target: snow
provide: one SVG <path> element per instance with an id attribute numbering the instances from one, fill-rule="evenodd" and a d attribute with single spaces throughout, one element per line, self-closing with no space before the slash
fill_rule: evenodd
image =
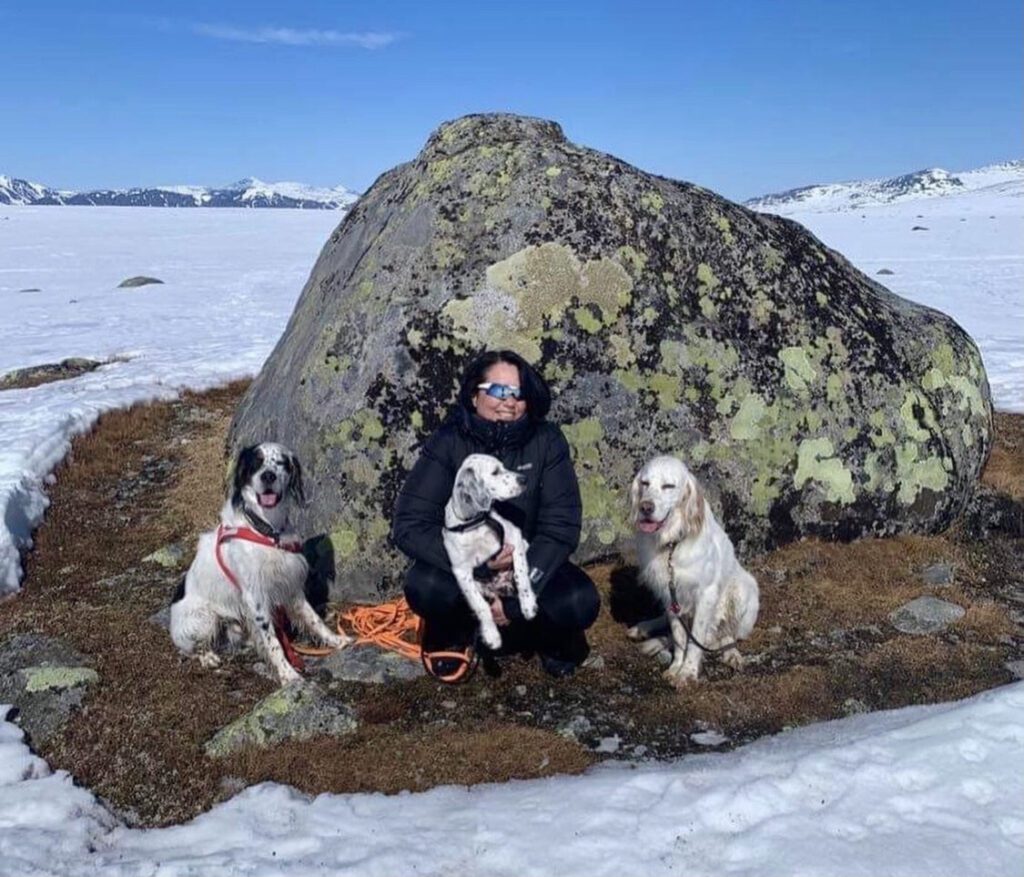
<path id="1" fill-rule="evenodd" d="M 1024 413 L 1024 165 L 1016 170 L 1016 178 L 1009 181 L 994 168 L 981 169 L 970 181 L 977 186 L 962 192 L 863 208 L 856 211 L 774 205 L 765 211 L 782 214 L 803 224 L 829 247 L 837 250 L 863 272 L 902 297 L 928 305 L 954 317 L 978 344 L 988 373 L 994 404 L 1000 410 Z M 883 268 L 895 272 L 891 275 L 878 275 Z"/>
<path id="2" fill-rule="evenodd" d="M 864 715 L 787 732 L 728 753 L 693 756 L 673 762 L 608 763 L 579 776 L 464 787 L 440 787 L 424 793 L 304 796 L 277 783 L 254 786 L 185 825 L 155 830 L 133 830 L 117 823 L 88 792 L 72 785 L 64 771 L 52 773 L 19 742 L 16 728 L 0 723 L 0 873 L 9 874 L 181 875 L 215 873 L 266 875 L 509 875 L 722 875 L 904 875 L 1018 877 L 1024 874 L 1024 683 L 1016 683 L 958 703 Z"/>
<path id="3" fill-rule="evenodd" d="M 1024 875 L 1024 682 L 959 703 L 859 716 L 784 733 L 728 753 L 710 753 L 667 763 L 611 763 L 578 777 L 435 789 L 422 794 L 305 796 L 273 783 L 251 788 L 184 826 L 138 831 L 121 824 L 87 791 L 31 754 L 14 724 L 0 720 L 0 875 L 354 874 L 585 875 L 623 874 Z M 153 208 L 0 207 L 0 298 L 9 317 L 0 326 L 0 372 L 78 355 L 117 361 L 76 379 L 0 394 L 0 592 L 19 587 L 19 556 L 45 509 L 45 477 L 66 453 L 73 435 L 89 428 L 102 411 L 255 373 L 279 336 L 322 243 L 339 220 L 331 211 L 180 210 Z M 1013 184 L 992 174 L 977 191 L 838 214 L 790 213 L 873 277 L 882 266 L 897 272 L 884 280 L 893 291 L 951 313 L 979 341 L 998 407 L 1024 411 L 1024 256 L 1024 206 Z M 119 281 L 139 273 L 159 277 L 166 285 L 120 291 Z"/>
<path id="4" fill-rule="evenodd" d="M 21 572 L 19 551 L 31 547 L 31 533 L 45 510 L 44 478 L 66 454 L 73 436 L 88 430 L 102 412 L 137 402 L 171 397 L 184 388 L 205 388 L 256 373 L 280 336 L 322 244 L 340 220 L 334 211 L 258 211 L 227 208 L 212 212 L 161 208 L 17 206 L 0 209 L 0 298 L 11 318 L 0 323 L 0 373 L 78 355 L 96 360 L 123 359 L 75 379 L 0 394 L 0 566 L 0 595 L 18 588 Z M 142 273 L 163 280 L 165 284 L 118 290 L 120 281 Z"/>

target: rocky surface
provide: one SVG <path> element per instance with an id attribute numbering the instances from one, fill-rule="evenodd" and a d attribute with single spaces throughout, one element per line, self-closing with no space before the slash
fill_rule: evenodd
<path id="1" fill-rule="evenodd" d="M 38 365 L 14 370 L 0 376 L 0 390 L 19 389 L 36 386 L 46 383 L 73 378 L 92 371 L 104 364 L 103 362 L 77 357 L 71 357 L 56 363 Z"/>
<path id="2" fill-rule="evenodd" d="M 5 638 L 0 644 L 0 703 L 13 705 L 15 711 L 12 717 L 24 731 L 30 743 L 37 748 L 43 745 L 58 731 L 81 704 L 89 687 L 99 681 L 99 674 L 89 666 L 89 661 L 61 639 L 36 634 L 17 634 Z"/>
<path id="3" fill-rule="evenodd" d="M 442 422 L 467 357 L 482 347 L 511 347 L 537 363 L 556 390 L 553 412 L 573 447 L 584 503 L 584 530 L 578 561 L 619 552 L 628 544 L 624 493 L 639 463 L 655 452 L 680 453 L 698 473 L 732 537 L 745 554 L 810 534 L 834 538 L 942 529 L 964 507 L 992 443 L 992 416 L 987 382 L 977 347 L 949 317 L 896 297 L 792 221 L 752 212 L 697 186 L 647 174 L 613 157 L 570 143 L 554 122 L 504 115 L 464 117 L 438 128 L 417 158 L 382 175 L 335 231 L 321 253 L 283 337 L 239 408 L 232 432 L 233 446 L 270 436 L 293 445 L 306 465 L 312 502 L 298 521 L 301 532 L 327 534 L 335 557 L 335 598 L 361 598 L 396 590 L 404 561 L 386 543 L 394 497 L 424 438 Z"/>
<path id="4" fill-rule="evenodd" d="M 290 740 L 306 740 L 316 736 L 327 735 L 337 736 L 349 734 L 356 730 L 357 722 L 352 709 L 328 695 L 318 686 L 308 683 L 294 683 L 278 690 L 262 700 L 246 715 L 221 729 L 206 745 L 205 750 L 210 757 L 224 757 L 247 747 L 266 747 Z"/>
<path id="5" fill-rule="evenodd" d="M 892 623 L 900 632 L 920 635 L 937 633 L 963 617 L 965 613 L 963 608 L 955 604 L 930 596 L 923 596 L 911 601 L 895 610 L 890 617 Z"/>
<path id="6" fill-rule="evenodd" d="M 165 282 L 159 279 L 147 276 L 132 276 L 124 280 L 118 284 L 118 288 L 134 288 L 149 285 L 157 284 L 161 285 Z"/>

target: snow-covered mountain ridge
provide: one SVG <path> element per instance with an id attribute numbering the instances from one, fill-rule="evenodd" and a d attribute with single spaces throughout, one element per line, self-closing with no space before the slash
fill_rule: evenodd
<path id="1" fill-rule="evenodd" d="M 828 212 L 859 209 L 871 206 L 975 192 L 1006 194 L 1024 197 L 1024 160 L 1015 160 L 966 171 L 952 173 L 940 168 L 932 168 L 885 179 L 876 179 L 811 185 L 762 196 L 746 201 L 745 205 L 754 209 L 775 212 L 801 211 Z"/>
<path id="2" fill-rule="evenodd" d="M 0 175 L 0 204 L 19 205 L 151 206 L 172 207 L 239 207 L 325 209 L 346 209 L 360 197 L 343 186 L 319 188 L 293 182 L 268 183 L 254 178 L 246 178 L 222 187 L 183 186 L 98 190 L 80 192 L 56 190 L 41 184 Z"/>

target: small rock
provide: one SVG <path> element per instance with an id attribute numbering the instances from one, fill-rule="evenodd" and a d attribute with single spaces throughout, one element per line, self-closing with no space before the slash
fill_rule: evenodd
<path id="1" fill-rule="evenodd" d="M 939 562 L 930 565 L 924 568 L 921 573 L 921 577 L 927 584 L 935 586 L 942 586 L 951 585 L 954 580 L 954 569 L 949 563 Z"/>
<path id="2" fill-rule="evenodd" d="M 856 698 L 847 698 L 843 704 L 843 712 L 846 716 L 866 713 L 870 711 L 868 706 L 862 701 Z"/>
<path id="3" fill-rule="evenodd" d="M 605 660 L 603 656 L 598 654 L 590 654 L 582 663 L 582 667 L 589 668 L 600 671 L 605 669 Z"/>
<path id="4" fill-rule="evenodd" d="M 641 744 L 633 747 L 632 754 L 634 757 L 641 758 L 645 756 L 649 750 L 647 746 Z"/>
<path id="5" fill-rule="evenodd" d="M 165 606 L 149 617 L 148 621 L 166 630 L 169 630 L 170 624 L 170 606 Z"/>
<path id="6" fill-rule="evenodd" d="M 174 543 L 163 547 L 143 558 L 143 562 L 153 563 L 165 568 L 174 569 L 180 565 L 185 555 L 185 549 L 179 544 Z"/>
<path id="7" fill-rule="evenodd" d="M 920 231 L 929 230 L 928 228 L 923 226 L 917 225 L 916 225 L 912 227 L 912 231 Z"/>
<path id="8" fill-rule="evenodd" d="M 515 690 L 516 694 L 520 696 L 525 696 L 527 693 L 527 686 L 523 685 L 516 685 Z"/>
<path id="9" fill-rule="evenodd" d="M 1024 660 L 1014 660 L 1006 663 L 1006 667 L 1013 676 L 1017 679 L 1024 679 Z"/>
<path id="10" fill-rule="evenodd" d="M 728 742 L 729 738 L 714 730 L 696 732 L 690 735 L 690 740 L 699 745 L 712 747 L 721 745 Z"/>
<path id="11" fill-rule="evenodd" d="M 124 280 L 118 285 L 118 288 L 134 288 L 154 284 L 163 284 L 163 280 L 147 276 L 140 275 L 131 277 Z"/>
<path id="12" fill-rule="evenodd" d="M 303 740 L 322 735 L 343 736 L 356 731 L 357 723 L 353 710 L 347 705 L 330 697 L 319 686 L 306 682 L 286 685 L 262 700 L 247 714 L 218 731 L 203 748 L 209 757 L 223 757 L 249 747 L 263 748 L 287 740 Z"/>
<path id="13" fill-rule="evenodd" d="M 370 645 L 361 645 L 357 647 L 352 646 L 333 653 L 317 662 L 314 666 L 318 670 L 327 672 L 333 679 L 376 684 L 382 684 L 417 678 L 426 674 L 421 663 L 404 657 L 395 652 L 380 649 Z"/>
<path id="14" fill-rule="evenodd" d="M 964 609 L 958 605 L 929 596 L 922 596 L 900 607 L 889 615 L 890 621 L 896 629 L 904 633 L 919 635 L 935 633 L 944 629 L 964 615 Z"/>
<path id="15" fill-rule="evenodd" d="M 879 275 L 894 275 L 895 272 L 887 268 L 883 268 L 876 272 Z"/>
<path id="16" fill-rule="evenodd" d="M 656 659 L 660 666 L 666 668 L 671 664 L 673 657 L 671 649 L 663 649 L 655 655 Z"/>
<path id="17" fill-rule="evenodd" d="M 594 750 L 599 753 L 614 753 L 618 751 L 622 742 L 617 734 L 611 736 L 601 738 Z"/>
<path id="18" fill-rule="evenodd" d="M 592 724 L 586 717 L 581 714 L 577 714 L 571 718 L 568 722 L 559 727 L 556 732 L 562 737 L 580 742 L 581 738 L 591 732 L 592 728 Z"/>
<path id="19" fill-rule="evenodd" d="M 443 700 L 440 705 L 443 708 L 450 711 L 456 709 L 457 705 L 456 701 L 452 700 Z"/>

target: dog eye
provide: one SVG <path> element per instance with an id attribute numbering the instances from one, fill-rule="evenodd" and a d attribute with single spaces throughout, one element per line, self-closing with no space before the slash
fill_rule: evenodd
<path id="1" fill-rule="evenodd" d="M 292 465 L 289 459 L 285 458 L 283 462 L 283 467 L 286 472 L 291 473 L 292 469 Z"/>
<path id="2" fill-rule="evenodd" d="M 491 475 L 497 476 L 500 474 L 500 470 L 496 468 L 495 468 Z"/>
<path id="3" fill-rule="evenodd" d="M 651 483 L 647 480 L 641 480 L 640 482 L 641 486 L 645 487 L 649 487 Z"/>
<path id="4" fill-rule="evenodd" d="M 662 490 L 675 489 L 676 485 L 672 484 L 666 484 L 662 486 Z"/>

